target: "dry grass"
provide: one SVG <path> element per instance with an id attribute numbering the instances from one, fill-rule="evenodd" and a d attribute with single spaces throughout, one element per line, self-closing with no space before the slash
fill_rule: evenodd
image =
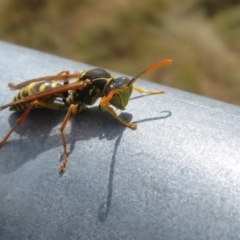
<path id="1" fill-rule="evenodd" d="M 240 4 L 232 5 L 236 1 L 185 0 L 180 3 L 176 0 L 156 0 L 140 1 L 134 0 L 130 1 L 122 0 L 111 1 L 107 0 L 98 1 L 90 0 L 81 1 L 73 0 L 50 1 L 46 0 L 24 0 L 20 1 L 8 0 L 0 0 L 1 7 L 0 12 L 0 35 L 1 39 L 62 56 L 128 74 L 134 75 L 152 63 L 160 59 L 171 58 L 175 62 L 172 66 L 157 70 L 145 77 L 151 80 L 171 86 L 240 105 L 240 72 L 239 68 L 240 56 L 240 43 L 239 39 L 240 33 Z"/>

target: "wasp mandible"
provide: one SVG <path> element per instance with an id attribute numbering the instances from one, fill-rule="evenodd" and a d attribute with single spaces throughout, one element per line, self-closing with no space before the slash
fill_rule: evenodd
<path id="1" fill-rule="evenodd" d="M 165 92 L 161 90 L 157 91 L 151 91 L 142 89 L 133 85 L 134 82 L 141 76 L 163 65 L 171 64 L 172 60 L 167 59 L 156 63 L 152 65 L 131 79 L 131 80 L 126 77 L 115 78 L 106 70 L 98 68 L 72 74 L 68 71 L 62 71 L 56 75 L 37 78 L 25 81 L 19 84 L 8 83 L 8 86 L 13 90 L 20 90 L 13 99 L 11 103 L 1 106 L 0 109 L 1 111 L 9 106 L 9 110 L 23 112 L 22 116 L 17 121 L 8 133 L 0 143 L 0 147 L 6 142 L 14 130 L 25 121 L 26 118 L 32 109 L 39 108 L 45 108 L 57 110 L 63 110 L 67 111 L 66 115 L 60 127 L 63 149 L 63 159 L 59 168 L 60 173 L 65 171 L 67 162 L 68 155 L 64 132 L 65 127 L 69 119 L 71 114 L 79 113 L 85 109 L 87 105 L 93 105 L 100 97 L 99 108 L 102 111 L 106 111 L 124 125 L 132 129 L 136 129 L 137 125 L 134 123 L 128 123 L 118 116 L 111 105 L 123 111 L 127 105 L 133 89 L 140 93 L 157 94 L 161 94 Z M 76 82 L 69 82 L 74 78 Z"/>

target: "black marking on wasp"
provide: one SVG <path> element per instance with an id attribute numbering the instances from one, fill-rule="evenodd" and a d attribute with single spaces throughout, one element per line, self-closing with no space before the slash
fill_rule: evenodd
<path id="1" fill-rule="evenodd" d="M 110 105 L 114 106 L 118 109 L 124 110 L 127 105 L 133 89 L 140 93 L 157 94 L 161 94 L 165 91 L 148 91 L 132 85 L 140 76 L 149 72 L 163 65 L 172 64 L 171 60 L 167 59 L 156 63 L 152 65 L 130 80 L 126 77 L 115 78 L 107 71 L 99 68 L 85 71 L 81 73 L 70 74 L 69 71 L 62 71 L 56 75 L 37 78 L 25 81 L 19 84 L 8 83 L 9 87 L 13 90 L 19 89 L 12 102 L 0 107 L 0 110 L 7 108 L 14 111 L 25 111 L 22 115 L 0 143 L 0 147 L 7 141 L 13 131 L 24 122 L 31 110 L 35 108 L 47 108 L 57 110 L 66 110 L 67 112 L 65 117 L 61 125 L 60 130 L 62 139 L 64 156 L 59 168 L 60 173 L 61 172 L 65 171 L 68 155 L 65 137 L 63 131 L 71 114 L 75 114 L 84 110 L 87 105 L 92 105 L 100 98 L 99 107 L 101 111 L 106 111 L 124 125 L 132 129 L 136 129 L 137 125 L 134 123 L 128 123 L 118 116 Z M 72 79 L 78 79 L 74 82 L 70 82 Z"/>

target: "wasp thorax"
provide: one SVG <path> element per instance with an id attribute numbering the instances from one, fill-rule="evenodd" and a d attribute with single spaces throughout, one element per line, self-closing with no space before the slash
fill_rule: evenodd
<path id="1" fill-rule="evenodd" d="M 112 75 L 110 73 L 103 69 L 97 68 L 95 69 L 89 70 L 82 73 L 80 77 L 80 80 L 85 80 L 87 79 L 93 81 L 93 80 L 102 79 L 111 79 L 112 77 Z"/>

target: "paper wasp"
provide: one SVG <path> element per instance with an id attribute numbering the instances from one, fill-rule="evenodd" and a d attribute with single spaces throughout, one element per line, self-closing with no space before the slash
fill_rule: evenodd
<path id="1" fill-rule="evenodd" d="M 8 83 L 8 86 L 13 90 L 21 89 L 14 97 L 12 102 L 0 107 L 0 111 L 8 107 L 11 111 L 22 111 L 24 112 L 20 118 L 16 122 L 4 139 L 0 143 L 0 147 L 6 142 L 14 130 L 25 121 L 26 118 L 32 109 L 37 108 L 47 108 L 57 110 L 66 110 L 67 112 L 65 117 L 60 127 L 63 146 L 63 159 L 58 170 L 61 172 L 65 171 L 68 155 L 65 137 L 63 132 L 71 114 L 75 114 L 83 111 L 86 105 L 93 105 L 100 97 L 99 108 L 102 111 L 106 111 L 119 121 L 124 125 L 132 129 L 136 129 L 137 125 L 134 123 L 128 123 L 118 116 L 110 105 L 116 107 L 117 109 L 124 110 L 127 105 L 133 89 L 140 93 L 157 94 L 165 93 L 163 91 L 148 91 L 132 85 L 139 77 L 163 65 L 171 64 L 171 60 L 167 59 L 156 63 L 152 65 L 130 80 L 126 77 L 114 78 L 110 73 L 103 69 L 99 68 L 71 74 L 67 71 L 62 71 L 56 75 L 37 78 L 25 81 L 19 84 Z M 70 82 L 71 79 L 75 79 L 75 82 Z"/>

